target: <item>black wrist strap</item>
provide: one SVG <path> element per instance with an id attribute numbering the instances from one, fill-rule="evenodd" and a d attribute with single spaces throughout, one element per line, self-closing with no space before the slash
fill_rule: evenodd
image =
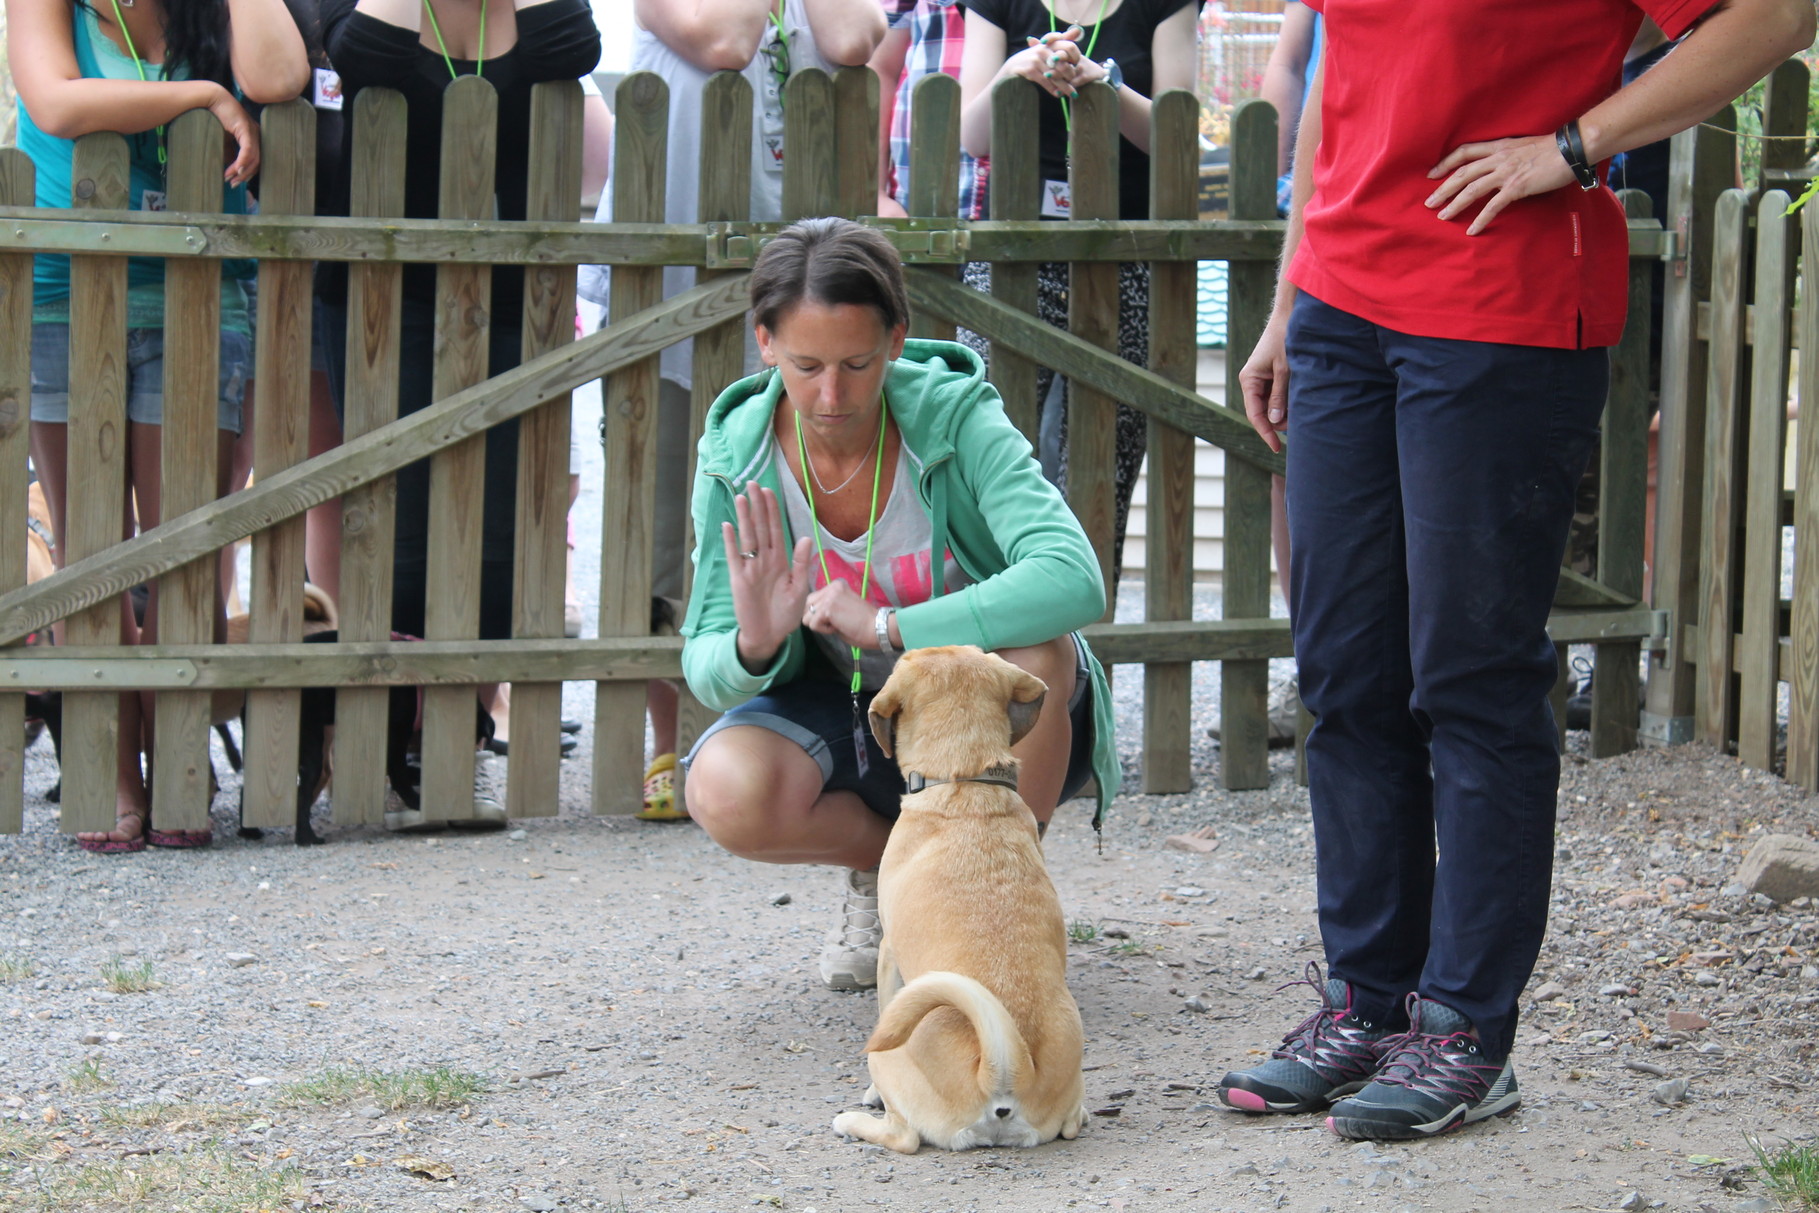
<path id="1" fill-rule="evenodd" d="M 1562 126 L 1556 133 L 1556 144 L 1582 190 L 1589 191 L 1595 189 L 1599 184 L 1596 172 L 1587 160 L 1577 119 Z"/>

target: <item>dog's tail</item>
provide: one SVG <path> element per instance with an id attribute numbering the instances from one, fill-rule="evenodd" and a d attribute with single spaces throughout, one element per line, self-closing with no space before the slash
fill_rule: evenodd
<path id="1" fill-rule="evenodd" d="M 978 1082 L 986 1098 L 1005 1097 L 1008 1116 L 1008 1098 L 1016 1091 L 1025 1088 L 1032 1073 L 1032 1058 L 1020 1030 L 1000 1000 L 976 979 L 953 972 L 933 971 L 922 974 L 902 987 L 882 1012 L 878 1025 L 866 1045 L 866 1052 L 879 1052 L 902 1046 L 927 1014 L 941 1007 L 952 1007 L 968 1020 L 978 1039 L 980 1054 Z"/>

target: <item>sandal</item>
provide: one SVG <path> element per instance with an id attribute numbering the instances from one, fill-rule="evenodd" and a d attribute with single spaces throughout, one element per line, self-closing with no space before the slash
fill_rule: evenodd
<path id="1" fill-rule="evenodd" d="M 143 851 L 147 844 L 146 814 L 133 811 L 117 815 L 116 826 L 112 833 L 125 832 L 120 823 L 131 819 L 138 824 L 138 831 L 132 838 L 122 840 L 110 838 L 88 839 L 76 838 L 77 846 L 88 852 L 98 854 L 112 854 L 133 853 Z"/>
<path id="2" fill-rule="evenodd" d="M 151 809 L 149 803 L 145 821 L 145 839 L 150 845 L 167 849 L 195 849 L 206 848 L 212 844 L 212 827 L 199 830 L 160 830 L 153 825 Z M 215 787 L 214 776 L 211 769 L 211 799 Z"/>
<path id="3" fill-rule="evenodd" d="M 685 808 L 677 804 L 675 793 L 675 770 L 677 766 L 676 753 L 665 753 L 654 758 L 647 769 L 643 786 L 643 808 L 634 817 L 648 821 L 669 821 L 686 820 L 689 816 Z"/>

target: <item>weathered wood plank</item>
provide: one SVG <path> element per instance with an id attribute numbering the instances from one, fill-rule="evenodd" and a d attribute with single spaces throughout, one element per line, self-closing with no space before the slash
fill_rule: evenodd
<path id="1" fill-rule="evenodd" d="M 1116 412 L 1118 399 L 1087 381 L 1069 379 L 1067 397 L 1067 499 L 1098 556 L 1107 596 L 1105 620 L 1111 620 L 1115 607 L 1112 591 L 1119 571 L 1113 566 L 1116 529 Z M 1069 163 L 1070 215 L 1090 219 L 1118 218 L 1118 101 L 1108 85 L 1088 85 L 1072 102 Z M 1068 333 L 1116 359 L 1119 331 L 1119 266 L 1112 263 L 1073 264 L 1069 269 Z"/>
<path id="2" fill-rule="evenodd" d="M 1652 322 L 1650 303 L 1653 269 L 1648 261 L 1631 260 L 1627 320 L 1621 342 L 1613 353 L 1611 385 L 1602 426 L 1598 531 L 1598 575 L 1601 583 L 1626 595 L 1639 598 L 1643 588 L 1643 547 L 1647 493 L 1649 363 Z M 1635 749 L 1640 706 L 1640 648 L 1632 642 L 1599 646 L 1592 698 L 1591 753 L 1600 758 Z M 1648 195 L 1626 190 L 1621 197 L 1632 220 L 1650 215 Z"/>
<path id="3" fill-rule="evenodd" d="M 994 353 L 1009 347 L 1057 371 L 1223 448 L 1232 457 L 1278 474 L 1284 466 L 1283 456 L 1269 451 L 1237 410 L 1211 402 L 1143 368 L 1130 364 L 1070 333 L 1059 330 L 993 298 L 916 267 L 906 272 L 906 284 L 912 308 L 931 310 L 973 330 L 992 335 Z"/>
<path id="4" fill-rule="evenodd" d="M 1810 69 L 1799 58 L 1791 58 L 1778 66 L 1766 79 L 1762 101 L 1762 130 L 1765 138 L 1762 144 L 1760 166 L 1765 177 L 1777 171 L 1798 171 L 1806 166 L 1807 154 L 1803 137 L 1808 134 L 1810 121 Z"/>
<path id="5" fill-rule="evenodd" d="M 839 194 L 840 179 L 833 108 L 835 98 L 832 79 L 820 69 L 810 68 L 794 72 L 785 86 L 784 124 L 785 122 L 782 219 L 786 222 L 828 213 Z"/>
<path id="6" fill-rule="evenodd" d="M 76 256 L 71 259 L 70 336 L 70 407 L 67 442 L 66 484 L 83 486 L 81 492 L 67 494 L 65 513 L 66 536 L 57 537 L 63 561 L 73 563 L 120 543 L 126 508 L 127 426 L 125 392 L 126 261 L 118 257 Z M 127 749 L 138 762 L 138 706 L 116 695 L 66 695 L 63 707 L 64 746 L 92 758 L 63 772 L 60 826 L 66 832 L 114 829 L 119 750 Z M 129 186 L 128 151 L 119 136 L 94 133 L 77 140 L 71 168 L 75 206 L 125 207 Z M 122 604 L 119 595 L 141 579 L 135 578 L 82 605 L 92 608 L 67 622 L 66 639 L 70 644 L 115 644 L 122 638 Z M 9 643 L 53 622 L 48 618 L 5 640 Z M 126 711 L 128 737 L 122 739 L 121 711 Z"/>
<path id="7" fill-rule="evenodd" d="M 660 360 L 653 355 L 612 375 L 604 389 L 606 459 L 598 636 L 647 636 L 650 628 Z M 666 192 L 668 88 L 659 77 L 638 72 L 621 83 L 617 95 L 613 177 L 615 218 L 654 222 L 664 217 Z M 626 814 L 640 810 L 644 755 L 645 687 L 601 682 L 596 688 L 592 802 L 596 814 Z M 611 317 L 619 322 L 662 299 L 662 271 L 658 268 L 615 268 L 611 283 Z M 791 125 L 785 136 L 785 194 L 787 199 L 792 165 L 814 158 L 802 147 L 809 136 Z M 810 104 L 807 94 L 794 91 L 800 79 L 792 81 L 786 123 L 791 122 L 789 108 Z M 831 81 L 817 72 L 818 100 L 824 107 L 831 99 Z M 827 184 L 833 187 L 831 129 L 824 133 L 829 157 Z"/>
<path id="8" fill-rule="evenodd" d="M 310 368 L 313 272 L 309 262 L 267 260 L 260 264 L 254 399 L 254 470 L 261 477 L 307 459 L 309 451 Z M 243 823 L 249 826 L 289 826 L 295 822 L 301 696 L 295 691 L 256 691 L 247 696 L 243 752 Z M 253 537 L 250 637 L 254 643 L 296 643 L 302 639 L 302 597 L 305 572 L 304 519 L 298 516 Z M 316 158 L 315 109 L 301 99 L 265 109 L 262 118 L 263 171 L 260 188 L 261 213 L 308 215 L 314 211 Z"/>
<path id="9" fill-rule="evenodd" d="M 0 254 L 0 534 L 23 535 L 27 524 L 31 329 L 33 298 L 33 258 L 23 253 Z M 17 834 L 23 827 L 23 734 L 25 714 L 23 694 L 0 694 L 0 833 Z M 35 168 L 25 152 L 0 148 L 0 205 L 31 206 L 35 195 Z M 0 592 L 14 590 L 27 584 L 26 547 L 22 542 L 0 546 Z"/>
<path id="10" fill-rule="evenodd" d="M 1819 358 L 1802 357 L 1799 361 L 1799 397 L 1808 422 L 1797 427 L 1796 482 L 1792 522 L 1795 530 L 1794 579 L 1789 636 L 1790 709 L 1787 740 L 1786 778 L 1812 792 L 1819 792 Z M 1809 296 L 1819 285 L 1819 209 L 1809 205 L 1802 211 L 1802 250 L 1804 289 Z M 1819 351 L 1819 306 L 1802 308 L 1799 324 L 1802 349 Z"/>
<path id="11" fill-rule="evenodd" d="M 702 222 L 740 221 L 750 217 L 752 92 L 742 77 L 727 72 L 711 78 L 704 92 L 699 176 L 698 217 Z M 688 498 L 695 476 L 698 447 L 709 408 L 721 388 L 743 375 L 747 333 L 742 316 L 701 334 L 694 342 L 686 473 L 681 484 L 659 485 L 659 491 L 678 494 L 686 522 L 685 552 L 692 552 L 700 537 L 695 535 Z M 678 687 L 677 753 L 685 755 L 718 714 L 701 704 L 684 685 Z M 682 572 L 683 598 L 691 591 L 694 568 L 692 559 L 685 559 Z M 678 803 L 686 805 L 686 777 L 679 768 L 676 773 Z M 726 271 L 698 271 L 698 281 L 706 282 Z"/>
<path id="12" fill-rule="evenodd" d="M 880 91 L 878 74 L 863 66 L 840 68 L 833 76 L 835 134 L 838 181 L 836 213 L 852 219 L 875 212 L 880 177 L 878 140 Z"/>
<path id="13" fill-rule="evenodd" d="M 1270 614 L 1270 479 L 1264 470 L 1238 460 L 1228 460 L 1225 469 L 1223 614 L 1225 618 L 1266 617 Z M 1221 786 L 1231 791 L 1269 786 L 1268 742 L 1268 666 L 1264 661 L 1226 661 L 1221 667 Z M 1232 117 L 1231 215 L 1253 220 L 1273 215 L 1277 124 L 1273 107 L 1263 101 L 1241 104 Z M 1265 264 L 1232 264 L 1228 271 L 1228 349 L 1226 390 L 1228 402 L 1243 399 L 1237 373 L 1267 324 L 1273 296 L 1274 274 Z"/>
<path id="14" fill-rule="evenodd" d="M 563 394 L 520 419 L 517 482 L 513 636 L 530 638 L 562 638 L 564 630 L 571 399 Z M 533 88 L 526 216 L 541 220 L 572 220 L 579 216 L 582 168 L 582 92 L 577 82 L 548 82 Z M 555 816 L 560 806 L 561 682 L 512 683 L 507 809 L 511 817 Z M 568 266 L 540 266 L 526 269 L 522 333 L 522 356 L 532 358 L 571 343 L 574 339 L 576 271 Z"/>
<path id="15" fill-rule="evenodd" d="M 911 147 L 916 150 L 910 164 L 906 209 L 912 217 L 955 219 L 958 209 L 960 92 L 957 79 L 937 71 L 923 77 L 915 86 L 911 114 Z M 928 313 L 918 312 L 912 316 L 910 336 L 953 341 L 954 325 Z"/>
<path id="16" fill-rule="evenodd" d="M 391 263 L 350 266 L 347 316 L 344 439 L 350 443 L 396 422 L 400 381 L 401 265 Z M 381 641 L 390 638 L 396 508 L 396 479 L 389 474 L 349 487 L 343 499 L 339 638 L 344 641 Z M 333 808 L 337 825 L 380 824 L 386 800 L 389 693 L 379 688 L 351 687 L 338 691 Z M 363 89 L 355 102 L 351 135 L 354 141 L 350 211 L 361 218 L 396 216 L 404 210 L 403 144 L 406 138 L 406 103 L 393 89 Z"/>
<path id="17" fill-rule="evenodd" d="M 1014 77 L 998 82 L 992 90 L 992 128 L 996 136 L 990 170 L 989 203 L 993 220 L 1040 222 L 1041 189 L 1038 141 L 1025 136 L 1038 125 L 1039 88 L 1031 82 Z M 1034 446 L 1038 438 L 1038 364 L 1011 346 L 992 339 L 989 377 L 1001 395 L 1009 418 Z M 990 267 L 993 299 L 1034 319 L 1037 309 L 1037 264 L 994 262 Z"/>
<path id="18" fill-rule="evenodd" d="M 451 444 L 431 457 L 426 574 L 425 639 L 471 639 L 479 635 L 487 438 L 481 433 Z M 444 94 L 439 209 L 443 218 L 481 218 L 493 214 L 498 99 L 494 88 L 478 76 L 453 80 Z M 438 399 L 486 380 L 489 368 L 491 266 L 444 265 L 437 268 L 433 397 Z M 475 711 L 473 694 L 462 688 L 430 688 L 424 695 L 422 738 L 422 810 L 426 820 L 463 820 L 474 815 Z"/>
<path id="19" fill-rule="evenodd" d="M 1194 439 L 1174 426 L 1149 420 L 1146 514 L 1146 616 L 1151 622 L 1192 618 Z M 1191 664 L 1150 664 L 1144 671 L 1143 788 L 1153 795 L 1191 790 Z M 1150 191 L 1152 218 L 1194 218 L 1198 204 L 1198 101 L 1190 91 L 1172 90 L 1155 99 L 1152 116 Z M 1149 368 L 1190 391 L 1196 384 L 1197 265 L 1157 262 L 1151 265 Z"/>
<path id="20" fill-rule="evenodd" d="M 1794 294 L 1798 229 L 1786 212 L 1789 196 L 1775 189 L 1763 194 L 1757 214 L 1755 261 L 1755 307 L 1758 320 L 1752 366 L 1744 466 L 1739 475 L 1745 525 L 1741 557 L 1742 601 L 1736 627 L 1743 637 L 1737 649 L 1741 671 L 1737 704 L 1738 756 L 1745 765 L 1768 772 L 1773 769 L 1778 715 L 1781 565 L 1783 553 L 1781 513 L 1789 374 L 1790 307 Z"/>
<path id="21" fill-rule="evenodd" d="M 1736 704 L 1731 667 L 1731 639 L 1734 631 L 1736 580 L 1740 563 L 1736 539 L 1741 516 L 1743 483 L 1738 479 L 1749 353 L 1740 339 L 1747 267 L 1747 196 L 1741 191 L 1727 191 L 1718 201 L 1713 249 L 1712 288 L 1713 337 L 1710 345 L 1704 442 L 1703 557 L 1700 567 L 1699 622 L 1705 643 L 1698 658 L 1696 727 L 1700 738 L 1721 747 L 1735 735 Z"/>
<path id="22" fill-rule="evenodd" d="M 1678 235 L 1686 256 L 1669 268 L 1665 276 L 1656 528 L 1650 602 L 1682 623 L 1698 618 L 1708 345 L 1693 336 L 1699 304 L 1710 297 L 1712 217 L 1717 198 L 1735 180 L 1735 113 L 1728 105 L 1709 121 L 1674 137 L 1668 210 L 1663 223 Z M 1672 646 L 1650 654 L 1645 704 L 1655 735 L 1690 735 L 1695 701 L 1697 654 Z"/>
<path id="23" fill-rule="evenodd" d="M 746 301 L 743 274 L 689 290 L 559 351 L 547 354 L 372 432 L 345 440 L 341 446 L 260 482 L 238 494 L 81 561 L 35 585 L 0 596 L 0 645 L 7 644 L 142 581 L 384 476 L 457 440 L 480 432 L 587 381 L 611 373 L 666 346 L 743 313 Z"/>
<path id="24" fill-rule="evenodd" d="M 310 259 L 328 261 L 517 264 L 706 265 L 710 247 L 694 224 L 562 224 L 521 221 L 462 221 L 397 219 L 380 226 L 354 219 L 328 217 L 306 224 L 278 217 L 190 216 L 136 212 L 106 212 L 106 218 L 91 218 L 84 212 L 47 208 L 23 214 L 0 207 L 0 240 L 35 251 L 66 252 L 120 251 L 125 254 L 169 257 Z M 1098 221 L 1057 231 L 1052 223 L 983 221 L 961 225 L 967 237 L 961 253 L 930 251 L 925 240 L 894 236 L 905 262 L 953 263 L 959 256 L 992 261 L 1219 260 L 1274 262 L 1280 251 L 1283 222 L 1272 221 Z M 783 226 L 777 221 L 742 224 L 740 231 L 762 235 Z M 885 231 L 901 226 L 878 220 Z"/>

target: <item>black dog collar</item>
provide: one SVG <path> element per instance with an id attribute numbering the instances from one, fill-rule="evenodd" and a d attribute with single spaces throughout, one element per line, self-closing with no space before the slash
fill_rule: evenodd
<path id="1" fill-rule="evenodd" d="M 957 777 L 952 779 L 930 779 L 917 772 L 905 772 L 906 794 L 914 794 L 936 785 L 965 782 L 973 782 L 1002 785 L 1015 791 L 1018 787 L 1016 766 L 1001 765 L 988 768 L 978 775 Z"/>

